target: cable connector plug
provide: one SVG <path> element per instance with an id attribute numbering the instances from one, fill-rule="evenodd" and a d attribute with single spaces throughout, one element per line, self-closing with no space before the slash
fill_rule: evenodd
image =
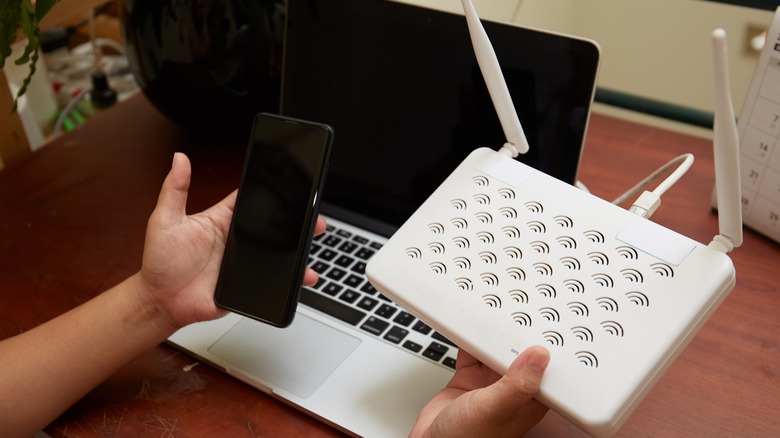
<path id="1" fill-rule="evenodd" d="M 645 218 L 649 218 L 657 209 L 660 206 L 661 202 L 660 196 L 650 191 L 644 191 L 634 203 L 630 209 L 631 212 Z"/>

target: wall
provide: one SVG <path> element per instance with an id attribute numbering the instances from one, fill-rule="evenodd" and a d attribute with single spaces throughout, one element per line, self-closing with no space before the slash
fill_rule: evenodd
<path id="1" fill-rule="evenodd" d="M 730 74 L 735 111 L 739 114 L 759 56 L 745 52 L 747 27 L 751 24 L 769 26 L 774 12 L 697 0 L 472 0 L 482 18 L 501 21 L 509 21 L 528 26 L 576 35 L 596 40 L 602 48 L 602 60 L 598 86 L 711 112 L 714 102 L 710 34 L 715 27 L 722 27 L 727 31 L 730 60 Z M 408 2 L 458 12 L 462 11 L 459 0 L 404 0 Z M 708 135 L 698 130 L 692 130 L 695 134 Z"/>

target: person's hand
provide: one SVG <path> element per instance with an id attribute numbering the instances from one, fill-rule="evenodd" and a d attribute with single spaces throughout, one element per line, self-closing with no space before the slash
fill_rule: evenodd
<path id="1" fill-rule="evenodd" d="M 514 437 L 521 436 L 542 419 L 549 409 L 533 398 L 538 393 L 541 380 L 549 361 L 549 353 L 544 347 L 537 346 L 526 349 L 512 364 L 503 378 L 463 350 L 459 350 L 455 374 L 446 387 L 435 396 L 422 410 L 409 437 L 445 437 L 449 438 L 482 436 L 491 437 Z"/>
<path id="2" fill-rule="evenodd" d="M 238 191 L 233 192 L 221 201 L 203 212 L 188 216 L 185 211 L 191 174 L 190 162 L 184 154 L 178 153 L 174 156 L 172 168 L 163 184 L 156 207 L 148 221 L 142 265 L 136 288 L 143 299 L 159 303 L 158 307 L 164 314 L 168 327 L 160 327 L 164 330 L 175 330 L 190 323 L 217 318 L 225 313 L 214 304 L 213 296 Z M 317 274 L 308 268 L 304 278 L 304 285 L 313 285 L 317 280 Z M 325 229 L 325 221 L 319 217 L 315 233 L 322 233 Z"/>

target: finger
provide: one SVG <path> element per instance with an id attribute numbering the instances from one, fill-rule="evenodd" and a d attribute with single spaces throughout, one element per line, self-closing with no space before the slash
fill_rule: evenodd
<path id="1" fill-rule="evenodd" d="M 506 375 L 494 384 L 486 388 L 477 395 L 482 408 L 493 415 L 499 421 L 505 421 L 513 416 L 515 412 L 522 408 L 531 401 L 538 392 L 543 375 L 549 362 L 549 352 L 541 346 L 527 348 L 512 364 Z"/>
<path id="2" fill-rule="evenodd" d="M 325 220 L 322 216 L 318 216 L 315 227 L 315 231 L 314 234 L 317 235 L 323 234 L 326 230 L 327 225 Z"/>
<path id="3" fill-rule="evenodd" d="M 469 353 L 463 349 L 459 349 L 456 362 L 456 369 L 463 368 L 481 363 Z"/>
<path id="4" fill-rule="evenodd" d="M 314 286 L 317 282 L 319 277 L 318 273 L 313 270 L 309 268 L 306 268 L 304 275 L 303 284 L 305 286 Z"/>
<path id="5" fill-rule="evenodd" d="M 226 236 L 229 230 L 237 197 L 237 190 L 234 190 L 219 202 L 209 208 L 209 209 L 202 213 L 212 218 L 219 227 L 223 234 Z"/>
<path id="6" fill-rule="evenodd" d="M 529 399 L 538 393 L 543 375 L 549 363 L 550 357 L 548 350 L 540 346 L 532 346 L 525 350 L 513 363 L 510 367 L 505 378 L 512 382 L 512 387 L 522 394 L 528 395 Z"/>
<path id="7" fill-rule="evenodd" d="M 191 168 L 189 160 L 183 153 L 175 153 L 173 160 L 172 167 L 165 179 L 160 193 L 155 211 L 156 216 L 165 224 L 169 224 L 174 223 L 186 214 L 186 205 L 191 173 Z"/>

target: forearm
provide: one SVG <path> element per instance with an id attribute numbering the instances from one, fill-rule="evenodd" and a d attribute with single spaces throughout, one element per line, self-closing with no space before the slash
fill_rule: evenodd
<path id="1" fill-rule="evenodd" d="M 30 436 L 45 426 L 123 365 L 144 351 L 162 342 L 172 333 L 161 313 L 161 309 L 141 300 L 136 290 L 137 276 L 133 276 L 90 301 L 32 330 L 0 342 L 0 421 L 7 436 Z"/>

